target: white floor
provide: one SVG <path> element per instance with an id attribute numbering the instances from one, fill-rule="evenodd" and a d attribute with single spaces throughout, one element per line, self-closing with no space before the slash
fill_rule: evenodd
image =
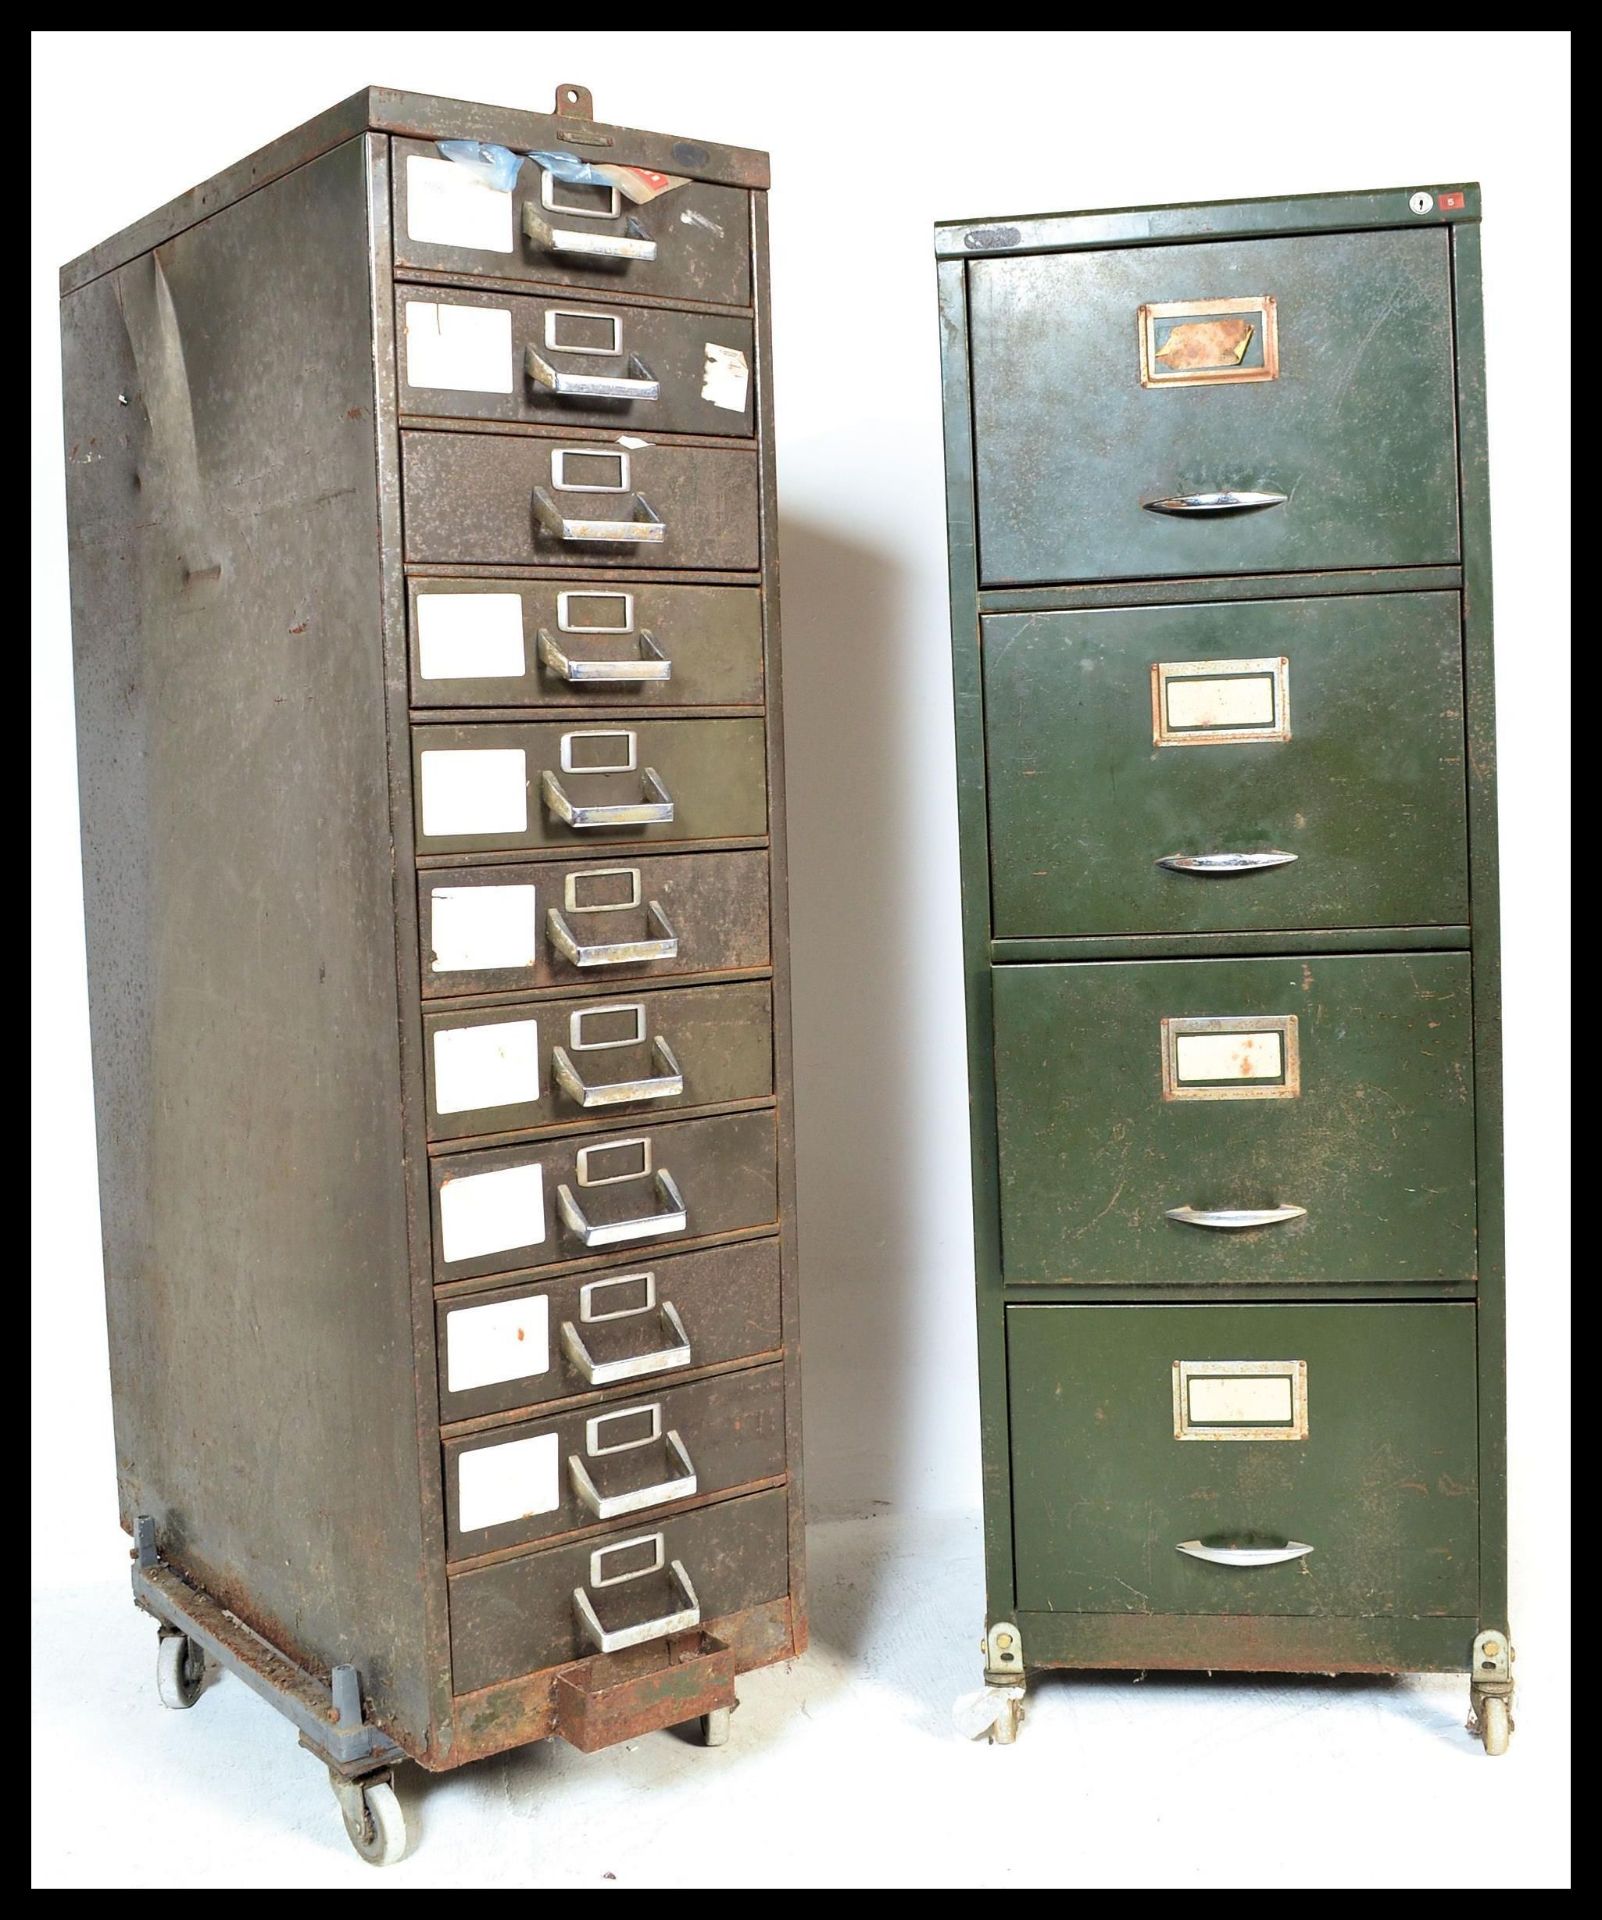
<path id="1" fill-rule="evenodd" d="M 38 1888 L 783 1887 L 1564 1888 L 1568 1883 L 1568 1702 L 1524 1672 L 1511 1753 L 1492 1762 L 1464 1732 L 1467 1681 L 1050 1675 L 1034 1683 L 1022 1737 L 1011 1750 L 965 1741 L 952 1729 L 952 1704 L 979 1681 L 980 1581 L 977 1521 L 958 1517 L 836 1521 L 811 1529 L 813 1647 L 804 1660 L 743 1678 L 729 1746 L 706 1751 L 670 1733 L 589 1758 L 553 1741 L 435 1779 L 405 1772 L 399 1789 L 415 1839 L 405 1862 L 379 1873 L 350 1852 L 324 1775 L 277 1716 L 230 1678 L 213 1684 L 190 1713 L 164 1712 L 154 1694 L 154 1627 L 133 1609 L 123 1582 L 35 1597 L 34 1883 Z"/>

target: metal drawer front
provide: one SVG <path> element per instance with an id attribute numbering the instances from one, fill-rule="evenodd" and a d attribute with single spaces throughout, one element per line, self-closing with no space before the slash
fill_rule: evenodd
<path id="1" fill-rule="evenodd" d="M 438 1280 L 517 1271 L 606 1253 L 631 1260 L 636 1247 L 671 1247 L 680 1240 L 770 1226 L 777 1218 L 775 1125 L 772 1111 L 763 1110 L 698 1120 L 659 1122 L 626 1131 L 445 1156 L 432 1164 L 435 1273 Z"/>
<path id="2" fill-rule="evenodd" d="M 1459 554 L 1449 246 L 1445 230 L 1419 228 L 982 260 L 969 265 L 980 576 L 988 584 L 1451 563 Z M 1238 366 L 1231 351 L 1207 350 L 1187 372 L 1185 346 L 1207 342 L 1209 326 L 1250 327 Z M 1143 308 L 1248 303 L 1251 313 L 1144 317 Z M 1271 324 L 1277 339 L 1277 377 L 1262 377 Z M 1222 494 L 1257 496 L 1218 511 Z M 1190 329 L 1173 347 L 1170 328 Z"/>
<path id="3" fill-rule="evenodd" d="M 475 580 L 413 578 L 410 584 L 411 701 L 417 707 L 621 705 L 651 707 L 761 704 L 763 696 L 762 596 L 751 587 L 672 585 L 652 582 Z"/>
<path id="4" fill-rule="evenodd" d="M 441 1419 L 451 1421 L 497 1413 L 612 1387 L 626 1381 L 643 1387 L 670 1381 L 682 1367 L 713 1365 L 775 1350 L 780 1346 L 779 1242 L 769 1238 L 685 1254 L 661 1254 L 539 1283 L 529 1281 L 441 1301 L 437 1307 Z"/>
<path id="5" fill-rule="evenodd" d="M 669 1579 L 674 1561 L 682 1565 L 692 1584 L 703 1623 L 782 1597 L 789 1587 L 785 1490 L 774 1489 L 668 1517 L 653 1527 L 627 1523 L 608 1533 L 457 1574 L 449 1581 L 453 1692 L 459 1695 L 580 1658 L 593 1650 L 579 1629 L 573 1594 L 582 1590 L 606 1626 L 615 1630 L 668 1617 L 682 1601 Z"/>
<path id="6" fill-rule="evenodd" d="M 558 860 L 425 872 L 418 883 L 423 998 L 573 985 L 603 987 L 767 966 L 770 961 L 768 863 L 764 851 L 733 851 L 573 863 Z"/>
<path id="7" fill-rule="evenodd" d="M 459 1140 L 474 1135 L 554 1128 L 588 1118 L 649 1118 L 681 1108 L 769 1097 L 773 1092 L 771 990 L 764 981 L 634 994 L 608 992 L 597 998 L 507 1004 L 488 1010 L 425 1017 L 430 1139 Z"/>
<path id="8" fill-rule="evenodd" d="M 634 1385 L 607 1402 L 538 1421 L 500 1427 L 444 1446 L 449 1558 L 458 1558 L 525 1543 L 611 1519 L 640 1519 L 662 1506 L 780 1475 L 784 1470 L 783 1367 L 775 1364 L 680 1385 Z"/>
<path id="9" fill-rule="evenodd" d="M 754 432 L 753 333 L 751 321 L 602 302 L 598 296 L 540 299 L 405 284 L 396 288 L 401 412 L 437 417 L 745 436 Z"/>
<path id="10" fill-rule="evenodd" d="M 691 180 L 639 206 L 595 188 L 551 186 L 545 170 L 527 159 L 511 192 L 501 196 L 484 187 L 466 193 L 432 143 L 393 140 L 394 250 L 397 267 L 583 287 L 602 297 L 617 291 L 740 306 L 751 304 L 749 196 L 743 189 Z M 627 155 L 612 149 L 599 158 L 629 164 Z M 626 245 L 632 252 L 608 254 L 600 247 Z M 541 236 L 540 227 L 549 229 L 554 245 Z"/>
<path id="11" fill-rule="evenodd" d="M 414 430 L 402 434 L 406 556 L 409 563 L 613 566 L 755 571 L 760 566 L 759 465 L 754 451 L 703 446 L 621 446 L 617 434 L 603 439 L 577 432 L 560 438 Z"/>
<path id="12" fill-rule="evenodd" d="M 575 720 L 562 723 L 413 726 L 418 851 L 423 854 L 584 847 L 761 836 L 767 829 L 764 725 L 759 719 Z"/>
<path id="13" fill-rule="evenodd" d="M 1430 593 L 998 616 L 983 621 L 986 731 L 995 932 L 998 937 L 1462 924 L 1468 914 L 1461 639 L 1457 595 Z"/>
<path id="14" fill-rule="evenodd" d="M 1475 1614 L 1479 1602 L 1474 1309 L 1466 1303 L 1173 1307 L 1025 1306 L 1006 1311 L 1017 1603 L 1023 1611 L 1364 1616 Z"/>
<path id="15" fill-rule="evenodd" d="M 1165 1288 L 1293 1281 L 1470 1281 L 1475 1274 L 1473 1111 L 1470 1066 L 1470 969 L 1466 953 L 999 967 L 994 976 L 1003 1274 L 1011 1284 L 1137 1283 Z"/>

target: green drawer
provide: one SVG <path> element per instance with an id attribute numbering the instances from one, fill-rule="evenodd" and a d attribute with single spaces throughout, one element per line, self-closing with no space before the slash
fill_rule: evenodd
<path id="1" fill-rule="evenodd" d="M 1449 563 L 1459 555 L 1449 237 L 1437 227 L 1019 256 L 968 265 L 980 573 L 984 585 Z M 1230 491 L 1281 495 L 1282 502 L 1251 511 L 1153 512 L 1147 503 Z M 1231 326 L 1251 329 L 1240 351 L 1205 351 L 1188 367 L 1189 349 Z M 1162 314 L 1164 306 L 1215 308 L 1214 313 Z"/>
<path id="2" fill-rule="evenodd" d="M 1004 1279 L 1011 1284 L 1227 1285 L 1286 1282 L 1470 1281 L 1475 1273 L 1474 1121 L 1470 1064 L 1470 963 L 1466 953 L 1003 966 L 993 972 Z M 1305 1213 L 1243 1230 L 1208 1225 L 1193 1216 L 1293 1208 Z"/>
<path id="3" fill-rule="evenodd" d="M 994 926 L 997 937 L 1461 924 L 1468 915 L 1462 670 L 1458 596 L 1446 592 L 993 616 L 982 623 Z M 1292 855 L 1294 860 L 1232 872 L 1162 867 L 1165 858 Z"/>
<path id="4" fill-rule="evenodd" d="M 1478 1607 L 1477 1437 L 1474 1309 L 1465 1302 L 1385 1305 L 1029 1306 L 1009 1308 L 1007 1337 L 1017 1606 L 1024 1612 L 1474 1616 Z M 1179 1549 L 1182 1542 L 1206 1552 L 1311 1550 L 1272 1564 L 1223 1564 Z"/>

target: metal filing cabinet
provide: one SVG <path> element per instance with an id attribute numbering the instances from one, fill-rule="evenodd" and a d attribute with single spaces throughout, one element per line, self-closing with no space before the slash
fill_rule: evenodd
<path id="1" fill-rule="evenodd" d="M 62 272 L 68 488 L 93 1041 L 121 1518 L 135 1538 L 134 1595 L 159 1620 L 161 1698 L 192 1705 L 209 1656 L 275 1703 L 329 1767 L 353 1842 L 377 1862 L 405 1846 L 389 1770 L 404 1757 L 438 1770 L 557 1733 L 587 1752 L 677 1722 L 726 1738 L 736 1674 L 804 1647 L 791 1088 L 763 154 L 597 124 L 587 90 L 563 85 L 547 115 L 369 89 L 77 260 Z"/>
<path id="2" fill-rule="evenodd" d="M 1489 1753 L 1507 1745 L 1512 1691 L 1506 1596 L 1500 1090 L 1491 610 L 1477 188 L 1462 186 L 942 225 L 938 227 L 986 1500 L 988 1725 L 1013 1739 L 1029 1668 L 1470 1671 L 1474 1722 Z"/>

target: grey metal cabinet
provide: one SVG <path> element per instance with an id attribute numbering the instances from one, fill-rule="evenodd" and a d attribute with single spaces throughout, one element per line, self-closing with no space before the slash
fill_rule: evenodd
<path id="1" fill-rule="evenodd" d="M 120 1512 L 135 1541 L 134 1596 L 158 1620 L 161 1698 L 187 1707 L 219 1664 L 275 1703 L 329 1768 L 352 1841 L 377 1863 L 405 1848 L 389 1771 L 406 1757 L 437 1770 L 556 1733 L 587 1752 L 677 1722 L 725 1738 L 737 1673 L 804 1648 L 794 1199 L 764 154 L 598 124 L 586 89 L 563 85 L 549 115 L 367 89 L 62 269 L 67 468 L 92 1025 Z M 443 151 L 452 140 L 507 148 L 512 186 Z"/>

